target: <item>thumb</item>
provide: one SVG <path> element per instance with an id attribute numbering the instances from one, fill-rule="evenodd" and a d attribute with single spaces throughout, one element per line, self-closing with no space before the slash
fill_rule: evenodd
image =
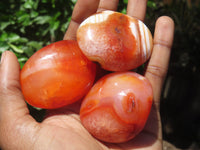
<path id="1" fill-rule="evenodd" d="M 22 94 L 20 88 L 19 75 L 20 77 L 20 67 L 16 57 L 12 52 L 8 51 L 7 51 L 2 54 L 0 68 L 0 147 L 3 149 L 28 149 L 28 147 L 33 139 L 35 132 L 36 128 L 35 128 L 37 124 L 35 120 L 29 115 L 29 111 L 25 102 Z"/>
<path id="2" fill-rule="evenodd" d="M 20 77 L 20 67 L 18 61 L 16 57 L 13 53 L 9 51 L 5 51 L 2 55 L 1 59 L 0 70 L 0 114 L 0 118 L 9 118 L 13 116 L 18 117 L 22 116 L 28 113 L 28 110 L 22 94 L 20 88 L 19 75 Z"/>

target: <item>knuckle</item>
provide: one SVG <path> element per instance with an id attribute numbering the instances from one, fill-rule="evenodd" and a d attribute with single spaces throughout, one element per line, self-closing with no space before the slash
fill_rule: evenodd
<path id="1" fill-rule="evenodd" d="M 169 43 L 169 42 L 162 39 L 158 39 L 154 41 L 154 46 L 158 46 L 165 47 L 169 49 L 171 49 L 172 45 L 172 44 Z"/>
<path id="2" fill-rule="evenodd" d="M 162 79 L 165 78 L 165 77 L 167 73 L 167 70 L 169 69 L 161 67 L 157 65 L 151 65 L 150 67 L 149 65 L 146 71 L 148 73 L 152 76 L 158 78 Z"/>

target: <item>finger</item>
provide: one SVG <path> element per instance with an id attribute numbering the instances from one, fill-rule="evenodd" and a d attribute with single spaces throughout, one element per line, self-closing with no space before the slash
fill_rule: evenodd
<path id="1" fill-rule="evenodd" d="M 106 10 L 111 10 L 116 11 L 117 9 L 118 4 L 119 0 L 100 0 L 99 6 L 97 12 L 100 12 Z"/>
<path id="2" fill-rule="evenodd" d="M 20 149 L 30 149 L 30 141 L 32 141 L 36 128 L 36 123 L 34 119 L 29 115 L 29 112 L 25 102 L 24 101 L 20 88 L 19 75 L 20 71 L 20 67 L 16 57 L 12 52 L 8 51 L 7 51 L 2 54 L 0 68 L 0 123 L 0 145 L 2 149 L 16 149 L 17 146 Z"/>
<path id="3" fill-rule="evenodd" d="M 136 18 L 142 21 L 144 21 L 145 16 L 146 12 L 146 10 L 147 0 L 129 0 L 128 3 L 127 9 L 127 13 L 128 15 Z"/>
<path id="4" fill-rule="evenodd" d="M 78 27 L 82 21 L 91 15 L 96 12 L 99 4 L 99 0 L 78 0 L 75 6 L 73 11 L 71 20 L 68 28 L 66 34 L 65 32 L 64 40 L 71 39 L 71 40 L 75 40 L 76 38 L 76 32 Z"/>
<path id="5" fill-rule="evenodd" d="M 2 59 L 0 69 L 0 114 L 0 118 L 2 118 L 15 115 L 15 118 L 19 116 L 23 116 L 23 115 L 28 113 L 28 110 L 24 101 L 20 88 L 19 75 L 20 71 L 20 67 L 18 61 L 16 57 L 12 52 L 8 51 L 7 51 L 2 54 Z"/>
<path id="6" fill-rule="evenodd" d="M 152 85 L 154 93 L 154 96 L 155 102 L 159 104 L 160 96 L 164 80 L 167 73 L 170 56 L 174 33 L 174 23 L 172 19 L 166 16 L 162 16 L 164 17 L 161 17 L 157 20 L 155 29 L 154 38 L 154 43 L 152 55 L 146 69 L 145 76 L 148 78 Z"/>

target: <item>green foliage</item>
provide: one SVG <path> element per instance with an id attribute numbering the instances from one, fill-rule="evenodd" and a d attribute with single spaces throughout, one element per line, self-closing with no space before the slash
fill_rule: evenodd
<path id="1" fill-rule="evenodd" d="M 67 28 L 69 23 L 71 14 L 76 0 L 72 0 L 68 1 L 62 0 L 57 1 L 55 0 L 17 0 L 19 1 L 11 0 L 2 0 L 0 3 L 0 54 L 6 50 L 13 51 L 17 56 L 21 66 L 23 66 L 26 61 L 34 52 L 51 42 L 57 41 L 62 39 Z"/>
<path id="2" fill-rule="evenodd" d="M 125 14 L 127 13 L 127 10 L 128 0 L 120 0 L 119 2 L 118 11 Z M 153 0 L 148 0 L 147 5 L 147 7 L 152 8 L 156 8 L 156 2 Z"/>
<path id="3" fill-rule="evenodd" d="M 1 0 L 0 3 L 0 56 L 3 51 L 9 50 L 14 52 L 18 58 L 21 68 L 31 55 L 44 46 L 48 44 L 62 39 L 66 31 L 70 21 L 73 8 L 77 0 L 33 0 L 17 0 L 19 1 L 11 0 Z M 129 0 L 124 0 L 119 3 L 119 11 L 126 14 L 126 7 Z M 151 0 L 148 4 L 150 7 L 154 6 L 154 2 Z"/>
<path id="4" fill-rule="evenodd" d="M 21 65 L 22 66 L 31 55 L 36 51 L 46 45 L 52 42 L 57 41 L 62 39 L 70 21 L 73 8 L 77 0 L 17 0 L 19 1 L 11 0 L 0 0 L 0 54 L 6 50 L 10 50 L 14 52 L 17 56 Z M 162 15 L 167 15 L 173 18 L 175 22 L 176 26 L 175 31 L 175 40 L 173 48 L 172 59 L 171 64 L 174 66 L 185 69 L 186 68 L 196 68 L 197 71 L 200 66 L 200 61 L 199 63 L 200 56 L 198 51 L 200 40 L 199 34 L 200 30 L 199 23 L 200 25 L 199 13 L 200 15 L 200 6 L 198 0 L 194 1 L 184 0 L 162 0 L 164 1 L 156 0 L 148 0 L 147 6 L 147 11 L 146 18 L 145 22 L 153 33 L 154 31 L 155 23 L 157 18 Z M 119 0 L 118 12 L 126 13 L 126 7 L 128 3 L 128 0 Z"/>
<path id="5" fill-rule="evenodd" d="M 32 54 L 44 46 L 52 42 L 57 41 L 62 39 L 71 19 L 72 10 L 77 0 L 0 0 L 0 56 L 6 50 L 13 51 L 17 56 L 21 66 L 21 68 Z M 178 82 L 174 84 L 177 89 L 177 91 L 172 88 L 171 92 L 175 98 L 168 107 L 164 105 L 168 114 L 172 108 L 175 107 L 175 112 L 177 115 L 177 106 L 184 106 L 188 107 L 189 106 L 184 104 L 189 100 L 192 105 L 196 106 L 191 101 L 195 95 L 191 91 L 197 91 L 199 86 L 196 87 L 192 86 L 186 86 L 187 90 L 179 92 L 179 87 L 184 90 L 183 82 L 179 78 L 186 78 L 189 83 L 192 79 L 197 85 L 200 80 L 193 79 L 194 75 L 187 78 L 192 73 L 199 78 L 200 70 L 200 55 L 199 51 L 200 43 L 200 0 L 148 0 L 147 6 L 147 12 L 145 22 L 152 32 L 154 32 L 155 23 L 158 17 L 165 15 L 172 17 L 175 22 L 175 32 L 171 58 L 168 76 L 173 76 L 173 80 Z M 125 14 L 127 10 L 126 7 L 128 3 L 128 0 L 119 0 L 118 12 L 119 11 Z M 186 117 L 184 124 L 179 124 L 178 128 L 186 125 L 186 130 L 180 131 L 187 137 L 186 131 L 192 132 L 188 129 L 194 128 Z M 30 113 L 38 118 L 37 113 L 35 113 L 36 108 L 30 107 Z M 197 130 L 198 136 L 197 142 L 200 143 L 200 130 Z M 189 91 L 189 96 L 183 96 Z M 192 117 L 185 113 L 184 112 L 183 115 Z M 184 95 L 178 100 L 179 95 Z M 39 114 L 43 114 L 43 110 L 41 110 Z M 181 101 L 185 98 L 185 103 Z M 176 116 L 173 112 L 171 116 Z M 170 129 L 170 131 L 175 131 L 174 129 Z M 175 100 L 178 102 L 174 104 Z M 199 91 L 196 95 L 199 95 Z M 199 100 L 199 97 L 195 99 Z"/>

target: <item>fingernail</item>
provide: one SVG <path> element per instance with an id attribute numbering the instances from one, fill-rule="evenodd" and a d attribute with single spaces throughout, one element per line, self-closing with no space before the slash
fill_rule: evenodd
<path id="1" fill-rule="evenodd" d="M 1 56 L 1 60 L 0 63 L 3 63 L 5 59 L 6 52 L 7 51 L 3 52 Z"/>

